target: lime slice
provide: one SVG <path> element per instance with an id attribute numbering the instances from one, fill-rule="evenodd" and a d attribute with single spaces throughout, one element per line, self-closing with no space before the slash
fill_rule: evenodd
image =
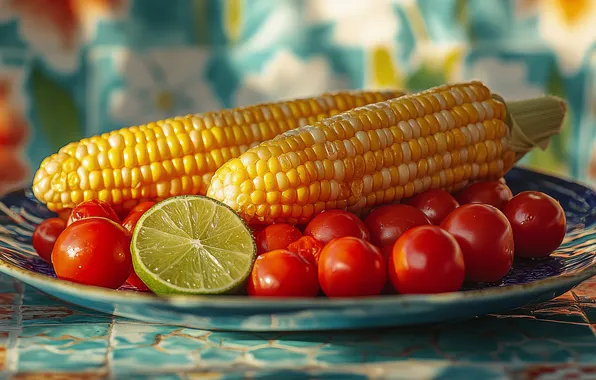
<path id="1" fill-rule="evenodd" d="M 256 254 L 256 248 L 251 232 L 242 218 L 226 205 L 213 199 L 202 196 L 177 196 L 165 200 L 155 205 L 140 218 L 134 230 L 131 243 L 131 250 L 135 272 L 146 285 L 156 294 L 227 294 L 236 292 L 243 286 L 251 271 Z"/>

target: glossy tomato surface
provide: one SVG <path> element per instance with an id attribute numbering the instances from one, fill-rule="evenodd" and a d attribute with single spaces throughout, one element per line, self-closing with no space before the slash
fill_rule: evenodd
<path id="1" fill-rule="evenodd" d="M 270 225 L 261 230 L 256 236 L 256 242 L 258 253 L 261 254 L 271 251 L 281 249 L 286 249 L 290 243 L 294 242 L 302 237 L 302 233 L 295 227 L 289 224 L 282 223 Z"/>
<path id="2" fill-rule="evenodd" d="M 68 220 L 67 226 L 74 222 L 86 218 L 93 217 L 97 217 L 106 218 L 111 220 L 119 224 L 122 222 L 119 217 L 112 207 L 107 203 L 100 200 L 93 199 L 82 203 L 75 207 L 72 211 Z"/>
<path id="3" fill-rule="evenodd" d="M 315 260 L 318 263 L 321 251 L 324 247 L 324 244 L 315 239 L 310 236 L 304 236 L 288 245 L 288 249 L 289 251 L 303 255 L 311 255 Z"/>
<path id="4" fill-rule="evenodd" d="M 420 226 L 411 229 L 406 232 L 397 240 L 389 257 L 388 272 L 390 280 L 397 292 L 403 294 L 431 294 L 456 291 L 460 289 L 464 281 L 465 275 L 464 257 L 456 239 L 450 234 L 438 226 Z"/>
<path id="5" fill-rule="evenodd" d="M 559 247 L 565 237 L 566 229 L 566 217 L 563 209 L 557 200 L 544 193 L 535 191 L 526 191 L 518 194 L 505 206 L 504 213 L 511 225 L 515 244 L 515 255 L 524 258 L 538 258 L 548 256 Z"/>
<path id="6" fill-rule="evenodd" d="M 131 211 L 122 222 L 122 225 L 127 232 L 132 236 L 132 234 L 137 223 L 146 210 L 144 211 L 140 210 L 135 212 Z M 143 291 L 151 291 L 140 279 L 136 274 L 133 269 L 129 277 L 126 281 L 129 284 L 135 286 L 138 290 Z"/>
<path id="7" fill-rule="evenodd" d="M 459 206 L 458 202 L 455 199 L 449 192 L 441 189 L 431 189 L 420 194 L 408 200 L 405 204 L 415 207 L 422 211 L 433 224 L 438 225 L 443 221 L 445 217 Z"/>
<path id="8" fill-rule="evenodd" d="M 364 223 L 370 234 L 370 241 L 378 247 L 382 247 L 394 244 L 397 239 L 405 232 L 414 227 L 424 225 L 431 225 L 430 221 L 422 211 L 410 205 L 398 204 L 390 204 L 376 208 L 365 218 Z"/>
<path id="9" fill-rule="evenodd" d="M 130 235 L 123 227 L 109 219 L 93 217 L 79 220 L 69 225 L 59 237 L 52 252 L 52 263 L 58 278 L 88 285 L 98 286 L 115 289 L 123 285 L 132 271 L 132 263 L 130 251 Z"/>
<path id="10" fill-rule="evenodd" d="M 143 213 L 150 209 L 150 208 L 156 204 L 156 202 L 150 201 L 144 201 L 146 202 L 142 202 L 132 208 L 129 213 L 130 214 L 134 213 L 139 212 Z"/>
<path id="11" fill-rule="evenodd" d="M 333 240 L 324 247 L 319 257 L 318 270 L 319 285 L 327 297 L 355 297 L 379 295 L 385 286 L 387 277 L 386 262 L 379 249 L 363 239 L 352 237 L 344 237 Z"/>
<path id="12" fill-rule="evenodd" d="M 497 282 L 509 272 L 513 263 L 514 247 L 513 233 L 510 225 L 504 214 L 493 206 L 476 203 L 461 206 L 446 217 L 440 226 L 455 237 L 463 253 L 467 279 L 476 282 Z"/>
<path id="13" fill-rule="evenodd" d="M 503 181 L 497 180 L 496 181 L 478 182 L 467 187 L 456 195 L 456 199 L 460 205 L 475 203 L 481 203 L 491 205 L 501 210 L 502 210 L 505 205 L 513 196 L 511 190 Z"/>
<path id="14" fill-rule="evenodd" d="M 33 233 L 32 240 L 32 245 L 39 256 L 47 262 L 51 262 L 51 254 L 55 243 L 59 236 L 64 230 L 66 227 L 66 221 L 60 218 L 50 218 L 43 221 L 38 225 L 36 227 Z"/>
<path id="15" fill-rule="evenodd" d="M 363 222 L 355 215 L 346 211 L 336 209 L 325 211 L 319 214 L 308 223 L 304 231 L 304 235 L 311 236 L 317 240 L 325 244 L 336 238 L 349 236 L 358 238 L 369 241 L 370 237 L 369 232 Z"/>
<path id="16" fill-rule="evenodd" d="M 247 291 L 250 296 L 275 297 L 315 297 L 319 291 L 319 286 L 317 278 L 317 264 L 312 256 L 299 254 L 285 250 L 274 250 L 263 254 L 257 257 L 247 284 Z"/>

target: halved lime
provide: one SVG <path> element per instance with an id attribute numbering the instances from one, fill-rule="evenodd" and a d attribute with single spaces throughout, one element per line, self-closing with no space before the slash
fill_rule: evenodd
<path id="1" fill-rule="evenodd" d="M 242 287 L 250 273 L 256 256 L 256 248 L 251 232 L 242 218 L 226 205 L 213 199 L 202 196 L 177 196 L 165 200 L 155 205 L 140 218 L 134 230 L 131 243 L 134 270 L 143 282 L 156 294 L 224 294 L 233 293 Z"/>

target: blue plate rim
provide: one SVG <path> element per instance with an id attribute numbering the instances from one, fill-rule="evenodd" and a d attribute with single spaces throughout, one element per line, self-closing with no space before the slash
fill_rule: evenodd
<path id="1" fill-rule="evenodd" d="M 49 286 L 70 294 L 79 294 L 84 293 L 86 298 L 116 303 L 135 304 L 157 303 L 182 308 L 194 308 L 198 306 L 223 308 L 230 307 L 236 308 L 241 307 L 254 308 L 256 302 L 265 307 L 273 306 L 279 309 L 292 308 L 318 308 L 362 306 L 402 303 L 406 304 L 431 303 L 450 303 L 456 301 L 466 302 L 481 298 L 487 301 L 494 298 L 501 298 L 505 295 L 513 295 L 530 290 L 542 290 L 547 291 L 551 289 L 568 286 L 574 286 L 596 275 L 596 262 L 586 267 L 576 271 L 527 283 L 427 295 L 384 295 L 369 297 L 329 298 L 324 297 L 310 298 L 254 297 L 235 295 L 174 295 L 160 296 L 150 293 L 125 290 L 115 290 L 80 284 L 56 278 L 21 268 L 6 261 L 0 253 L 0 272 L 38 288 L 45 283 Z M 581 183 L 543 172 L 518 166 L 516 170 L 533 172 L 539 175 L 550 177 L 564 183 L 582 187 L 596 197 L 596 191 L 592 188 Z"/>

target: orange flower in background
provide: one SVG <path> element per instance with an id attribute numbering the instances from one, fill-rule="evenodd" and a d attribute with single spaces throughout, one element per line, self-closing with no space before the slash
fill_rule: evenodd
<path id="1" fill-rule="evenodd" d="M 127 7 L 128 0 L 0 0 L 0 23 L 17 19 L 21 38 L 54 68 L 61 71 L 73 71 L 78 66 L 78 49 L 82 41 L 92 39 L 98 20 L 114 18 L 122 14 Z"/>
<path id="2" fill-rule="evenodd" d="M 28 166 L 23 159 L 23 152 L 24 146 L 28 133 L 28 125 L 22 113 L 18 111 L 11 100 L 11 81 L 0 79 L 0 195 L 19 186 L 27 179 L 29 172 Z"/>

